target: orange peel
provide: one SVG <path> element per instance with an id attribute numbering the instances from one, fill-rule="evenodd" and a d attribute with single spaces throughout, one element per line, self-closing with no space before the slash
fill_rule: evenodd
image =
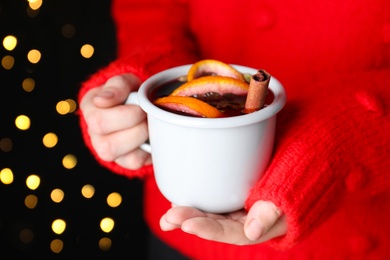
<path id="1" fill-rule="evenodd" d="M 238 79 L 225 76 L 205 76 L 189 81 L 185 83 L 173 91 L 170 95 L 173 96 L 187 96 L 202 95 L 209 92 L 213 92 L 218 93 L 222 95 L 228 93 L 239 95 L 247 95 L 249 87 L 249 84 L 245 82 Z"/>
<path id="2" fill-rule="evenodd" d="M 216 75 L 230 77 L 235 78 L 242 81 L 245 81 L 245 78 L 243 74 L 230 65 L 225 63 L 218 60 L 210 59 L 205 59 L 194 63 L 190 68 L 187 74 L 187 81 L 191 81 L 194 79 L 210 75 Z"/>
<path id="3" fill-rule="evenodd" d="M 223 114 L 216 108 L 198 99 L 192 97 L 182 96 L 165 96 L 167 97 L 162 97 L 155 100 L 154 104 L 163 108 L 199 117 L 214 118 L 223 117 Z"/>

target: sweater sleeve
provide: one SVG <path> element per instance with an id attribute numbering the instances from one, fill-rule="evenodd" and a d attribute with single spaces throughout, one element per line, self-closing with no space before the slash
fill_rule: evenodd
<path id="1" fill-rule="evenodd" d="M 300 96 L 288 101 L 278 120 L 277 135 L 274 156 L 266 172 L 251 192 L 246 205 L 247 210 L 256 200 L 270 200 L 282 209 L 287 218 L 288 226 L 288 233 L 284 236 L 273 240 L 269 243 L 277 248 L 288 248 L 306 236 L 340 207 L 349 201 L 362 199 L 376 195 L 390 189 L 390 178 L 388 172 L 390 161 L 388 157 L 390 153 L 390 109 L 389 105 L 390 95 L 390 70 L 379 71 L 356 74 L 330 80 L 311 86 L 303 91 Z"/>
<path id="2" fill-rule="evenodd" d="M 101 69 L 84 82 L 82 84 L 78 97 L 79 102 L 88 91 L 105 83 L 110 77 L 125 73 L 132 73 L 136 75 L 143 81 L 152 75 L 158 72 L 168 68 L 180 65 L 192 63 L 197 60 L 195 44 L 189 32 L 187 19 L 188 17 L 186 3 L 178 4 L 173 0 L 162 0 L 156 1 L 142 0 L 138 1 L 130 0 L 115 0 L 112 4 L 112 13 L 116 28 L 117 41 L 118 45 L 118 58 L 106 67 Z M 78 111 L 82 135 L 86 145 L 99 163 L 116 173 L 132 177 L 141 177 L 151 172 L 152 166 L 147 166 L 135 171 L 126 169 L 113 162 L 108 162 L 101 160 L 93 149 L 85 120 L 81 111 Z"/>

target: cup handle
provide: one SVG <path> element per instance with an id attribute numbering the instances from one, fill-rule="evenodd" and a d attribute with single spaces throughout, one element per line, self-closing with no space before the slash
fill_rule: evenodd
<path id="1" fill-rule="evenodd" d="M 125 103 L 126 104 L 131 104 L 140 106 L 139 105 L 138 96 L 138 92 L 131 92 L 128 97 Z M 146 141 L 146 142 L 140 145 L 140 148 L 146 152 L 151 153 L 151 148 L 149 140 Z"/>

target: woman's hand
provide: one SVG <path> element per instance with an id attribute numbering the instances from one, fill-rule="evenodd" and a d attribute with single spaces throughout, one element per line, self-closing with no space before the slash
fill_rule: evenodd
<path id="1" fill-rule="evenodd" d="M 81 100 L 80 107 L 86 121 L 93 148 L 101 159 L 107 161 L 113 161 L 123 167 L 130 169 L 137 169 L 146 164 L 151 164 L 151 155 L 138 147 L 148 139 L 148 132 L 145 113 L 139 106 L 127 104 L 124 104 L 130 92 L 137 91 L 141 83 L 139 78 L 131 74 L 124 74 L 110 78 L 104 85 L 90 90 Z"/>
<path id="2" fill-rule="evenodd" d="M 222 215 L 202 212 L 194 208 L 181 206 L 174 206 L 163 215 L 160 220 L 160 226 L 163 231 L 168 231 L 180 228 L 186 233 L 193 234 L 204 239 L 232 244 L 239 245 L 247 245 L 261 243 L 279 236 L 285 235 L 287 231 L 287 222 L 281 211 L 271 201 L 256 201 L 248 212 L 242 210 Z"/>

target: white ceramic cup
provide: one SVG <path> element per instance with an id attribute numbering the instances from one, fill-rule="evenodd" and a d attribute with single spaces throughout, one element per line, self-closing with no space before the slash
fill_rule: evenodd
<path id="1" fill-rule="evenodd" d="M 278 80 L 272 77 L 269 86 L 274 95 L 274 99 L 271 104 L 256 112 L 240 116 L 224 118 L 199 118 L 180 115 L 166 111 L 154 105 L 149 98 L 150 93 L 157 87 L 180 76 L 186 75 L 191 65 L 184 65 L 160 72 L 143 82 L 138 91 L 130 94 L 127 103 L 138 104 L 147 114 L 150 144 L 144 144 L 141 148 L 151 153 L 156 181 L 161 193 L 171 202 L 177 205 L 194 207 L 206 212 L 219 213 L 225 213 L 242 209 L 250 190 L 259 179 L 269 163 L 273 149 L 277 113 L 282 109 L 286 101 L 286 96 L 284 88 Z M 255 74 L 258 69 L 235 65 L 231 65 L 243 73 Z"/>

